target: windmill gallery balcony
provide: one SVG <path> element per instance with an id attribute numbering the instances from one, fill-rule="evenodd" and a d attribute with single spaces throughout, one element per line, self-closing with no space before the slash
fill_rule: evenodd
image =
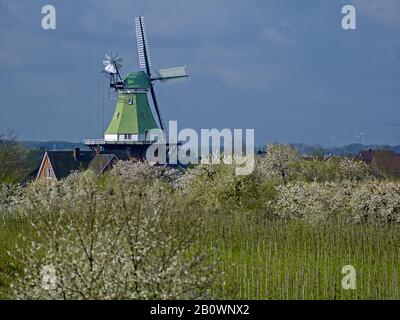
<path id="1" fill-rule="evenodd" d="M 83 141 L 85 145 L 89 146 L 101 146 L 109 144 L 110 145 L 117 145 L 115 144 L 122 145 L 147 145 L 152 143 L 152 141 L 148 140 L 120 140 L 108 141 L 104 139 L 86 139 Z"/>

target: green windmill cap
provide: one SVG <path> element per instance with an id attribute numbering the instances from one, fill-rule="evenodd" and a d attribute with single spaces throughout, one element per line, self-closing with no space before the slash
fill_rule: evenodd
<path id="1" fill-rule="evenodd" d="M 127 75 L 123 80 L 124 84 L 126 88 L 146 89 L 150 89 L 150 79 L 146 72 L 142 71 L 138 71 L 140 72 L 132 72 Z"/>

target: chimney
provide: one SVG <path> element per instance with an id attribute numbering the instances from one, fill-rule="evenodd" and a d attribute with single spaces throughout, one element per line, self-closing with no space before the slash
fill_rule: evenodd
<path id="1" fill-rule="evenodd" d="M 80 156 L 80 148 L 75 148 L 73 152 L 74 160 L 79 160 Z"/>

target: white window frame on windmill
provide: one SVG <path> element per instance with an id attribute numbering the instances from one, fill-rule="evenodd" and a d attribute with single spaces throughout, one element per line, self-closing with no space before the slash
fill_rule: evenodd
<path id="1" fill-rule="evenodd" d="M 124 140 L 126 140 L 131 141 L 133 137 L 133 135 L 131 134 L 124 134 Z"/>
<path id="2" fill-rule="evenodd" d="M 119 91 L 126 94 L 130 94 L 134 93 L 132 94 L 141 93 L 147 93 L 148 91 L 148 89 L 140 88 L 124 88 Z"/>
<path id="3" fill-rule="evenodd" d="M 118 141 L 124 142 L 125 141 L 138 141 L 138 135 L 134 134 L 130 134 L 129 133 L 125 134 L 119 134 L 118 137 Z"/>

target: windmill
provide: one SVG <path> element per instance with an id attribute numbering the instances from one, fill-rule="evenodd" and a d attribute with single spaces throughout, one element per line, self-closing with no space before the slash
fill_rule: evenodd
<path id="1" fill-rule="evenodd" d="M 128 74 L 128 76 L 122 79 L 119 72 L 122 66 L 122 59 L 116 55 L 106 56 L 106 60 L 103 61 L 105 67 L 104 72 L 110 77 L 110 87 L 115 89 L 119 93 L 123 95 L 128 94 L 143 94 L 143 92 L 150 92 L 159 128 L 164 131 L 165 127 L 162 119 L 159 104 L 155 92 L 153 83 L 156 81 L 160 81 L 164 82 L 180 78 L 188 78 L 188 71 L 186 66 L 162 69 L 158 70 L 153 74 L 151 71 L 152 64 L 144 17 L 136 17 L 135 20 L 138 55 L 140 67 L 143 71 Z M 129 134 L 128 132 L 124 132 L 125 134 Z"/>
<path id="2" fill-rule="evenodd" d="M 144 17 L 136 17 L 135 20 L 137 45 L 140 70 L 136 72 L 130 72 L 125 76 L 121 76 L 122 60 L 117 54 L 106 55 L 103 62 L 104 66 L 103 73 L 109 78 L 111 90 L 115 90 L 117 94 L 117 101 L 114 114 L 104 135 L 104 140 L 99 139 L 87 140 L 84 142 L 93 149 L 128 149 L 132 151 L 140 149 L 142 153 L 146 146 L 151 143 L 147 138 L 147 133 L 153 129 L 160 129 L 165 132 L 165 126 L 162 119 L 159 105 L 154 88 L 154 82 L 166 82 L 171 80 L 188 78 L 188 68 L 185 66 L 160 69 L 153 73 L 151 69 L 152 65 Z M 150 92 L 153 108 L 150 107 L 148 96 Z"/>

